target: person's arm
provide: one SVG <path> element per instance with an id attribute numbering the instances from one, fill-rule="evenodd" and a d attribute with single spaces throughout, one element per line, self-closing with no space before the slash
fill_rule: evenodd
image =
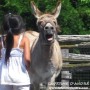
<path id="1" fill-rule="evenodd" d="M 25 37 L 24 50 L 24 56 L 26 68 L 29 69 L 30 65 L 30 59 L 31 61 L 30 54 L 30 43 L 28 38 L 26 37 Z"/>

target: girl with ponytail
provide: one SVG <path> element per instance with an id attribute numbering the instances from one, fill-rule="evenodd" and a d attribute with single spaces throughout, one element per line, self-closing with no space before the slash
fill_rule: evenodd
<path id="1" fill-rule="evenodd" d="M 3 29 L 5 33 L 6 31 L 6 35 L 5 39 L 2 38 L 1 40 L 2 44 L 1 55 L 2 55 L 1 59 L 0 68 L 0 90 L 30 90 L 30 78 L 28 72 L 28 70 L 30 66 L 30 44 L 29 40 L 24 34 L 25 28 L 25 24 L 21 16 L 20 15 L 16 15 L 9 13 L 10 14 L 6 14 L 3 21 Z"/>

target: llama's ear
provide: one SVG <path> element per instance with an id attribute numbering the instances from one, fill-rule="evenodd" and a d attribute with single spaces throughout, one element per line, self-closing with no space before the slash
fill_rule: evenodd
<path id="1" fill-rule="evenodd" d="M 42 13 L 41 12 L 36 6 L 34 2 L 35 1 L 31 1 L 31 6 L 32 12 L 36 18 L 39 18 Z"/>
<path id="2" fill-rule="evenodd" d="M 58 2 L 57 6 L 53 11 L 52 13 L 56 19 L 59 15 L 61 10 L 61 2 Z"/>

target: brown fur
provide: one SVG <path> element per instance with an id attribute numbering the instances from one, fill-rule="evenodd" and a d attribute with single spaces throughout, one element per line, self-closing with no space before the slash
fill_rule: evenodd
<path id="1" fill-rule="evenodd" d="M 47 85 L 47 89 L 49 88 L 48 83 L 52 83 L 55 82 L 55 79 L 59 74 L 62 67 L 62 57 L 61 53 L 60 46 L 56 38 L 57 34 L 56 36 L 57 29 L 58 23 L 57 25 L 57 20 L 56 20 L 60 12 L 59 11 L 61 7 L 61 4 L 58 5 L 56 9 L 55 14 L 53 11 L 53 15 L 49 14 L 45 14 L 41 15 L 40 12 L 33 2 L 31 4 L 34 16 L 37 18 L 37 25 L 40 32 L 41 33 L 38 33 L 34 31 L 30 31 L 25 33 L 26 36 L 30 39 L 31 49 L 31 58 L 30 75 L 31 83 L 34 84 L 35 88 L 33 89 L 38 90 L 39 90 L 39 85 L 40 83 Z M 53 34 L 50 36 L 52 36 L 51 40 L 50 40 L 45 36 L 48 34 Z"/>

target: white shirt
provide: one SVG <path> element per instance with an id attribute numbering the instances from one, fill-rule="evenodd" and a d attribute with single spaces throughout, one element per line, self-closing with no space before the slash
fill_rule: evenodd
<path id="1" fill-rule="evenodd" d="M 6 49 L 4 48 L 1 49 L 1 54 L 2 56 L 0 66 L 0 84 L 15 85 L 26 85 L 30 84 L 30 79 L 27 69 L 26 69 L 23 55 L 23 50 L 19 48 L 20 43 L 22 39 L 23 35 L 20 35 L 20 36 L 17 48 L 12 48 L 11 53 L 10 51 L 9 63 L 8 61 L 6 65 L 5 59 L 5 55 Z"/>

